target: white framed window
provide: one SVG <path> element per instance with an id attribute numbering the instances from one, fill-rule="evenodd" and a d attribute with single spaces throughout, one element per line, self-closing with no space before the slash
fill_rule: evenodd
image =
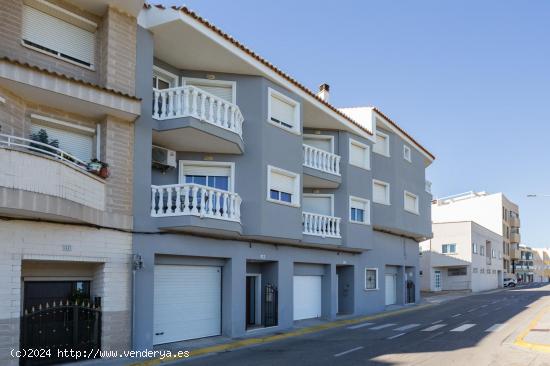
<path id="1" fill-rule="evenodd" d="M 303 137 L 303 144 L 314 147 L 318 149 L 332 153 L 334 153 L 334 136 L 328 135 L 304 134 Z"/>
<path id="2" fill-rule="evenodd" d="M 298 102 L 271 88 L 268 88 L 268 122 L 280 128 L 296 134 L 301 134 L 300 125 L 300 105 Z"/>
<path id="3" fill-rule="evenodd" d="M 419 200 L 418 196 L 410 192 L 406 191 L 404 191 L 404 210 L 411 213 L 415 214 L 419 214 Z"/>
<path id="4" fill-rule="evenodd" d="M 412 154 L 411 149 L 409 146 L 405 145 L 403 145 L 403 157 L 406 161 L 411 162 L 412 162 Z"/>
<path id="5" fill-rule="evenodd" d="M 166 89 L 176 87 L 178 86 L 178 76 L 157 66 L 153 65 L 153 88 L 158 89 Z"/>
<path id="6" fill-rule="evenodd" d="M 22 19 L 22 42 L 23 46 L 65 61 L 77 65 L 93 70 L 95 66 L 95 56 L 97 24 L 79 15 L 72 13 L 61 7 L 42 0 L 30 0 L 23 6 Z"/>
<path id="7" fill-rule="evenodd" d="M 445 254 L 455 254 L 456 252 L 456 244 L 452 243 L 454 244 L 443 244 L 442 247 L 442 253 Z"/>
<path id="8" fill-rule="evenodd" d="M 389 205 L 391 204 L 390 199 L 390 184 L 379 180 L 373 179 L 373 202 L 376 203 L 380 204 Z"/>
<path id="9" fill-rule="evenodd" d="M 472 243 L 472 253 L 477 254 L 478 254 L 478 247 L 477 243 Z"/>
<path id="10" fill-rule="evenodd" d="M 485 246 L 481 245 L 480 246 L 480 254 L 481 256 L 485 256 Z"/>
<path id="11" fill-rule="evenodd" d="M 235 164 L 231 162 L 197 161 L 181 160 L 179 162 L 179 183 L 181 184 L 185 183 L 196 184 L 227 191 L 234 192 L 235 186 L 234 188 Z"/>
<path id="12" fill-rule="evenodd" d="M 203 90 L 208 93 L 234 104 L 236 103 L 236 81 L 219 80 L 215 79 L 213 80 L 207 79 L 186 77 L 182 77 L 182 85 L 191 85 Z"/>
<path id="13" fill-rule="evenodd" d="M 365 268 L 365 290 L 379 290 L 378 281 L 378 268 Z"/>
<path id="14" fill-rule="evenodd" d="M 387 134 L 377 130 L 376 135 L 376 142 L 373 147 L 373 152 L 374 152 L 387 157 L 390 157 L 390 136 Z"/>
<path id="15" fill-rule="evenodd" d="M 349 198 L 349 221 L 353 223 L 357 223 L 361 224 L 370 225 L 370 201 L 367 199 L 351 196 Z"/>
<path id="16" fill-rule="evenodd" d="M 493 249 L 491 251 L 492 258 L 496 258 L 496 251 L 497 250 Z"/>
<path id="17" fill-rule="evenodd" d="M 334 216 L 334 194 L 318 194 L 304 193 L 302 200 L 302 211 L 306 212 L 328 216 Z"/>
<path id="18" fill-rule="evenodd" d="M 300 207 L 300 195 L 301 187 L 299 174 L 269 165 L 267 167 L 267 201 L 296 207 Z"/>
<path id="19" fill-rule="evenodd" d="M 355 140 L 351 139 L 349 141 L 349 163 L 354 166 L 368 170 L 370 170 L 370 147 L 367 145 Z"/>

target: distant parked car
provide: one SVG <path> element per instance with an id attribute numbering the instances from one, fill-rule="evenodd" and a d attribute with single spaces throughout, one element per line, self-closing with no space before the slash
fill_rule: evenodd
<path id="1" fill-rule="evenodd" d="M 517 280 L 514 278 L 504 278 L 503 285 L 505 287 L 515 287 L 517 284 Z"/>

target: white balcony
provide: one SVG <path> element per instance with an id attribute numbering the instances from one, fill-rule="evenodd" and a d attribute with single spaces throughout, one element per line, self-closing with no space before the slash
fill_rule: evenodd
<path id="1" fill-rule="evenodd" d="M 241 199 L 239 195 L 235 193 L 200 185 L 187 183 L 185 184 L 180 184 L 157 186 L 152 185 L 151 217 L 158 217 L 187 216 L 193 216 L 237 222 L 240 222 L 240 211 Z"/>
<path id="2" fill-rule="evenodd" d="M 304 158 L 303 165 L 307 167 L 321 171 L 327 173 L 335 175 L 340 176 L 340 156 L 315 147 L 309 145 L 303 144 L 303 150 Z"/>
<path id="3" fill-rule="evenodd" d="M 242 138 L 242 126 L 244 119 L 242 114 L 238 106 L 223 99 L 194 86 L 187 85 L 168 89 L 153 89 L 153 118 L 159 120 L 164 120 L 185 117 L 192 117 L 223 129 L 233 132 Z"/>
<path id="4" fill-rule="evenodd" d="M 340 233 L 340 224 L 341 218 L 313 213 L 307 212 L 302 212 L 303 222 L 303 234 L 323 237 L 324 238 L 341 238 Z"/>

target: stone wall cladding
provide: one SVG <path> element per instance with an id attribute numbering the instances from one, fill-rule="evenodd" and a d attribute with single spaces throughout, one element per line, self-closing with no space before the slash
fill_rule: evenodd
<path id="1" fill-rule="evenodd" d="M 128 349 L 130 342 L 130 333 L 131 323 L 130 319 L 131 269 L 132 239 L 131 234 L 105 229 L 98 229 L 72 225 L 27 222 L 27 221 L 0 222 L 0 276 L 3 280 L 0 285 L 0 365 L 18 365 L 17 360 L 12 359 L 9 352 L 12 348 L 19 349 L 19 319 L 21 312 L 21 278 L 23 259 L 50 261 L 92 262 L 96 264 L 96 273 L 93 278 L 92 296 L 101 296 L 103 316 L 102 349 Z M 63 251 L 62 245 L 71 244 L 72 251 Z M 54 264 L 51 271 L 55 271 Z"/>

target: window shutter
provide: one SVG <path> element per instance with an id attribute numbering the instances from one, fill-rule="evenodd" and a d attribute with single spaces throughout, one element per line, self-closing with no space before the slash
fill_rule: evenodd
<path id="1" fill-rule="evenodd" d="M 279 121 L 280 121 L 293 126 L 295 124 L 294 117 L 294 106 L 272 95 L 271 98 L 271 116 Z"/>
<path id="2" fill-rule="evenodd" d="M 381 202 L 385 203 L 387 201 L 386 197 L 387 186 L 375 182 L 373 185 L 373 200 L 376 202 Z"/>
<path id="3" fill-rule="evenodd" d="M 303 211 L 313 213 L 330 216 L 332 216 L 332 206 L 330 197 L 309 197 L 303 196 Z"/>
<path id="4" fill-rule="evenodd" d="M 373 147 L 373 150 L 381 154 L 386 154 L 386 150 L 387 138 L 378 134 L 376 134 L 376 142 Z"/>
<path id="5" fill-rule="evenodd" d="M 417 210 L 416 205 L 417 198 L 409 194 L 405 194 L 405 209 L 411 211 L 415 212 Z"/>
<path id="6" fill-rule="evenodd" d="M 92 156 L 93 136 L 52 127 L 33 123 L 31 126 L 31 132 L 36 133 L 42 129 L 46 131 L 50 140 L 58 140 L 60 149 L 72 155 L 85 162 L 91 161 Z"/>
<path id="7" fill-rule="evenodd" d="M 332 144 L 330 139 L 322 139 L 310 138 L 304 137 L 304 144 L 314 147 L 315 147 L 324 151 L 331 152 L 332 154 Z"/>
<path id="8" fill-rule="evenodd" d="M 365 167 L 367 166 L 366 161 L 366 149 L 362 147 L 352 143 L 350 145 L 350 163 L 351 163 L 358 166 Z"/>
<path id="9" fill-rule="evenodd" d="M 22 35 L 23 39 L 57 52 L 58 52 L 60 57 L 69 56 L 64 58 L 73 58 L 84 62 L 93 67 L 95 59 L 95 49 L 96 37 L 95 33 L 86 30 L 64 21 L 58 18 L 33 8 L 25 5 L 23 8 L 22 25 Z"/>
<path id="10" fill-rule="evenodd" d="M 214 85 L 202 84 L 199 82 L 185 81 L 186 85 L 194 86 L 203 90 L 206 92 L 225 100 L 233 104 L 233 91 L 231 86 Z"/>
<path id="11" fill-rule="evenodd" d="M 228 166 L 203 166 L 187 165 L 183 165 L 183 175 L 188 175 L 211 176 L 226 176 L 231 177 L 231 168 Z"/>
<path id="12" fill-rule="evenodd" d="M 286 175 L 275 172 L 271 172 L 271 184 L 270 189 L 272 189 L 283 192 L 292 194 L 296 192 L 294 192 L 294 178 L 290 177 Z"/>

